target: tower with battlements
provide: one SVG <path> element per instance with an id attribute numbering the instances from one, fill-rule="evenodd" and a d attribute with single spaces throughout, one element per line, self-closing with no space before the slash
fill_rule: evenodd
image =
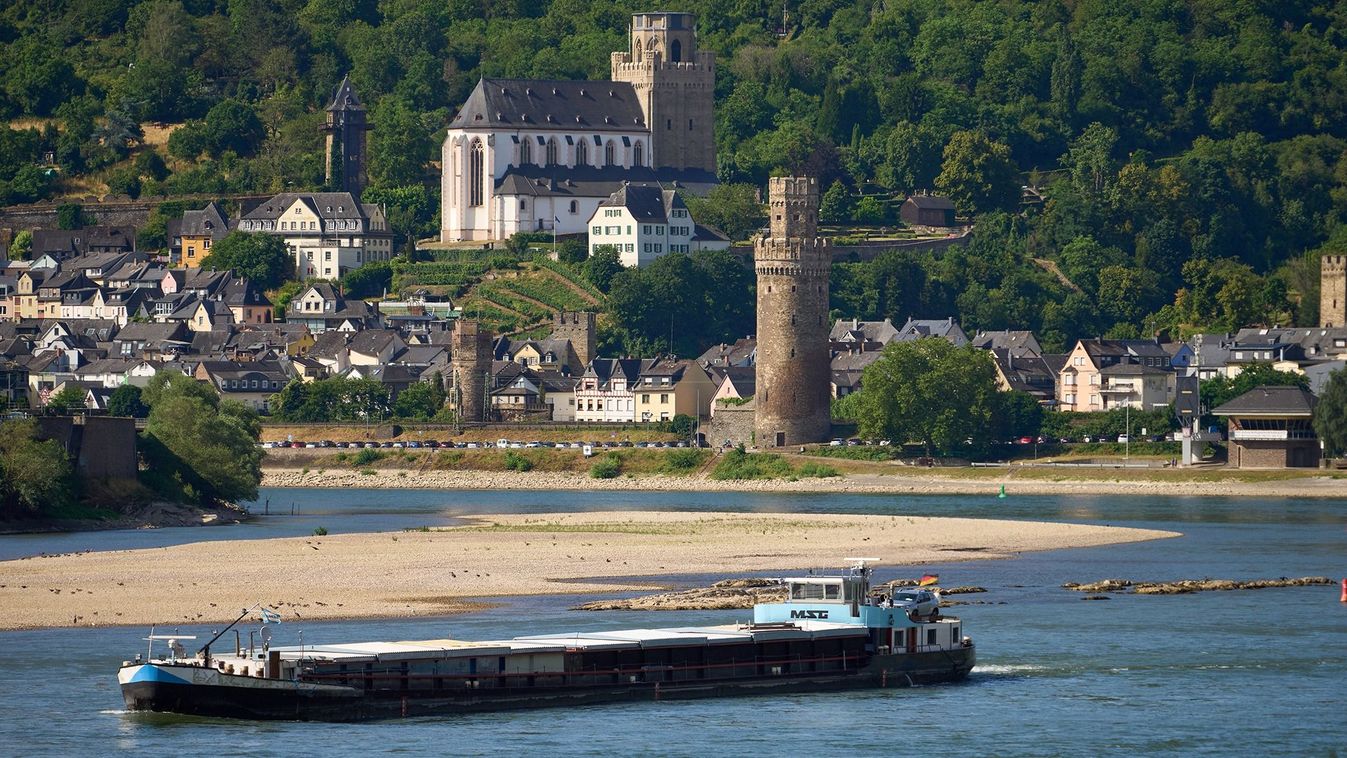
<path id="1" fill-rule="evenodd" d="M 830 403 L 831 399 L 828 309 L 831 251 L 827 241 L 817 236 L 818 186 L 815 177 L 772 177 L 769 189 L 769 233 L 754 240 L 754 258 L 757 281 L 757 332 L 755 438 L 759 446 L 780 447 L 828 440 L 831 430 Z"/>
<path id="2" fill-rule="evenodd" d="M 482 329 L 479 321 L 460 319 L 455 324 L 452 337 L 451 365 L 453 374 L 453 387 L 452 398 L 462 422 L 479 422 L 487 420 L 488 403 L 487 392 L 492 363 L 492 335 Z"/>
<path id="3" fill-rule="evenodd" d="M 367 182 L 366 151 L 366 133 L 368 129 L 365 109 L 355 94 L 348 77 L 344 77 L 332 101 L 326 109 L 326 120 L 321 129 L 325 132 L 326 183 L 331 190 L 349 192 L 359 199 Z"/>
<path id="4" fill-rule="evenodd" d="M 1320 301 L 1320 326 L 1325 327 L 1340 327 L 1347 326 L 1347 255 L 1324 255 L 1321 260 Z"/>
<path id="5" fill-rule="evenodd" d="M 626 82 L 633 86 L 651 136 L 652 148 L 651 166 L 681 169 L 701 169 L 715 174 L 716 168 L 713 117 L 715 74 L 714 53 L 697 49 L 694 14 L 675 12 L 635 13 L 632 24 L 629 50 L 611 55 L 611 79 L 616 82 Z"/>
<path id="6" fill-rule="evenodd" d="M 569 367 L 573 375 L 579 376 L 597 355 L 597 336 L 596 313 L 587 311 L 573 312 L 562 311 L 555 314 L 551 338 L 569 340 L 575 355 L 576 364 Z"/>

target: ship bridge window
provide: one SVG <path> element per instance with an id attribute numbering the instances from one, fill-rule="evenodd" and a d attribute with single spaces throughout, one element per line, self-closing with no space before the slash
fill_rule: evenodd
<path id="1" fill-rule="evenodd" d="M 842 587 L 840 582 L 792 582 L 791 587 L 790 600 L 824 600 L 837 601 L 841 599 Z"/>

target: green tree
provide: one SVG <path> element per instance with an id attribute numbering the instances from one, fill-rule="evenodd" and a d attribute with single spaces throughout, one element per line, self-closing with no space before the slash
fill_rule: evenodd
<path id="1" fill-rule="evenodd" d="M 383 296 L 391 287 L 393 274 L 391 265 L 385 261 L 373 261 L 365 264 L 346 273 L 341 280 L 342 286 L 346 296 L 353 298 L 375 298 Z"/>
<path id="2" fill-rule="evenodd" d="M 1347 371 L 1339 369 L 1331 374 L 1318 399 L 1313 418 L 1313 426 L 1324 446 L 1324 453 L 1331 457 L 1338 457 L 1347 452 Z"/>
<path id="3" fill-rule="evenodd" d="M 895 443 L 920 442 L 929 454 L 939 451 L 948 454 L 964 451 L 973 452 L 984 450 L 991 444 L 996 428 L 996 414 L 1003 407 L 996 386 L 995 370 L 989 354 L 968 345 L 957 348 L 943 338 L 925 338 L 913 342 L 893 343 L 885 348 L 881 357 L 863 371 L 861 388 L 853 405 L 860 435 L 864 437 L 892 439 Z"/>
<path id="4" fill-rule="evenodd" d="M 1001 408 L 998 417 L 1002 424 L 1003 438 L 1008 440 L 1026 436 L 1038 437 L 1044 424 L 1044 408 L 1034 396 L 1022 391 L 1000 392 L 998 396 Z"/>
<path id="5" fill-rule="evenodd" d="M 78 384 L 68 383 L 59 391 L 50 396 L 45 407 L 48 411 L 58 414 L 65 414 L 86 408 L 87 390 Z"/>
<path id="6" fill-rule="evenodd" d="M 1018 170 L 1011 159 L 1008 145 L 993 141 L 980 131 L 960 131 L 953 134 L 944 149 L 941 174 L 935 180 L 936 189 L 950 197 L 961 213 L 971 214 L 1000 209 L 1009 210 L 1017 206 L 1020 195 Z"/>
<path id="7" fill-rule="evenodd" d="M 232 269 L 237 274 L 247 278 L 264 289 L 278 288 L 285 280 L 292 278 L 294 273 L 294 260 L 281 236 L 262 233 L 253 234 L 235 230 L 214 244 L 209 254 L 200 262 L 203 268 L 223 271 Z"/>
<path id="8" fill-rule="evenodd" d="M 756 187 L 746 184 L 720 184 L 711 189 L 704 199 L 689 195 L 684 198 L 695 221 L 719 229 L 733 240 L 744 240 L 766 222 L 766 210 L 758 200 Z"/>
<path id="9" fill-rule="evenodd" d="M 1208 412 L 1255 388 L 1265 386 L 1289 386 L 1308 387 L 1308 378 L 1302 374 L 1275 370 L 1270 363 L 1251 363 L 1233 378 L 1220 376 L 1200 382 L 1199 393 L 1201 403 Z M 1213 422 L 1215 417 L 1207 417 Z"/>
<path id="10" fill-rule="evenodd" d="M 594 253 L 585 262 L 583 267 L 585 278 L 601 291 L 605 292 L 610 288 L 613 278 L 623 270 L 619 253 L 614 245 L 600 245 L 595 247 Z"/>
<path id="11" fill-rule="evenodd" d="M 57 206 L 57 218 L 58 228 L 65 230 L 74 230 L 83 228 L 87 223 L 87 219 L 80 204 L 76 203 L 65 203 Z"/>
<path id="12" fill-rule="evenodd" d="M 580 238 L 568 238 L 561 241 L 558 246 L 557 250 L 558 262 L 574 266 L 582 264 L 588 256 L 587 244 Z"/>
<path id="13" fill-rule="evenodd" d="M 215 104 L 207 113 L 204 121 L 207 146 L 212 155 L 218 157 L 228 150 L 242 156 L 251 155 L 260 145 L 265 135 L 262 123 L 253 107 L 237 100 L 227 99 Z"/>
<path id="14" fill-rule="evenodd" d="M 140 387 L 130 384 L 123 384 L 111 393 L 108 403 L 108 414 L 112 416 L 126 416 L 140 418 L 147 417 L 148 409 L 142 401 L 142 392 Z"/>
<path id="15" fill-rule="evenodd" d="M 423 181 L 426 165 L 434 152 L 434 128 L 427 128 L 419 115 L 398 98 L 390 96 L 380 99 L 370 114 L 371 131 L 369 137 L 371 183 L 388 187 L 418 185 Z"/>
<path id="16" fill-rule="evenodd" d="M 864 196 L 856 204 L 852 215 L 855 222 L 861 224 L 879 224 L 885 220 L 885 213 L 884 206 L 879 199 L 873 196 Z"/>
<path id="17" fill-rule="evenodd" d="M 442 381 L 434 381 L 438 374 L 429 381 L 418 382 L 399 393 L 393 405 L 393 415 L 398 418 L 424 421 L 434 417 L 443 408 L 446 396 Z"/>
<path id="18" fill-rule="evenodd" d="M 171 476 L 188 492 L 196 494 L 202 502 L 233 502 L 256 499 L 262 453 L 257 445 L 258 427 L 256 416 L 236 403 L 222 402 L 212 387 L 176 372 L 161 372 L 151 379 L 143 394 L 150 407 L 145 436 L 150 444 L 147 449 L 153 465 L 161 468 L 160 474 Z"/>
<path id="19" fill-rule="evenodd" d="M 53 510 L 72 501 L 76 486 L 73 467 L 61 445 L 53 440 L 39 441 L 36 422 L 29 420 L 11 420 L 0 423 L 0 520 L 36 515 Z"/>
<path id="20" fill-rule="evenodd" d="M 32 231 L 24 229 L 16 234 L 9 249 L 9 257 L 13 260 L 25 260 L 31 255 L 32 249 Z"/>
<path id="21" fill-rule="evenodd" d="M 824 223 L 831 224 L 839 224 L 846 223 L 851 217 L 851 195 L 840 181 L 836 179 L 820 199 L 819 214 L 819 220 Z"/>

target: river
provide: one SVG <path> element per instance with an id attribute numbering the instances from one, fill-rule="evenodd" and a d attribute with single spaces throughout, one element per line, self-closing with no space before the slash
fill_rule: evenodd
<path id="1" fill-rule="evenodd" d="M 1347 604 L 1339 603 L 1336 586 L 1085 601 L 1060 583 L 1101 579 L 1249 578 L 1347 574 L 1347 501 L 1145 497 L 1015 497 L 642 493 L 271 490 L 252 509 L 272 513 L 240 526 L 0 537 L 0 558 L 55 552 L 149 547 L 202 539 L 261 538 L 307 534 L 320 525 L 331 533 L 450 524 L 475 513 L 534 512 L 597 509 L 661 509 L 913 514 L 1071 521 L 1175 530 L 1184 537 L 1127 545 L 1027 554 L 1018 558 L 881 570 L 878 579 L 936 571 L 946 584 L 979 584 L 989 593 L 962 597 L 985 602 L 956 609 L 979 646 L 979 665 L 965 684 L 912 689 L 682 702 L 643 703 L 350 725 L 249 723 L 123 713 L 115 679 L 116 665 L 141 647 L 142 629 L 102 628 L 0 633 L 0 753 L 30 755 L 135 752 L 152 755 L 236 755 L 392 753 L 414 755 L 714 755 L 736 753 L 867 756 L 929 750 L 958 755 L 1328 755 L 1347 751 Z M 462 616 L 408 620 L 283 624 L 277 638 L 291 643 L 302 627 L 306 641 L 497 637 L 530 632 L 733 622 L 748 612 L 586 613 L 567 610 L 585 597 L 507 599 L 491 610 Z"/>

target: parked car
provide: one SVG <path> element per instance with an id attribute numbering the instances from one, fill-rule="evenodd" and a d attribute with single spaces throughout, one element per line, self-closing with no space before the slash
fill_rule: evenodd
<path id="1" fill-rule="evenodd" d="M 844 441 L 840 439 L 832 439 L 829 444 L 829 446 L 834 447 L 840 447 L 845 445 Z"/>
<path id="2" fill-rule="evenodd" d="M 1129 442 L 1129 435 L 1125 434 L 1122 434 L 1117 437 L 1117 443 L 1121 444 Z"/>
<path id="3" fill-rule="evenodd" d="M 466 449 L 478 449 L 480 445 L 476 442 L 466 442 Z"/>

